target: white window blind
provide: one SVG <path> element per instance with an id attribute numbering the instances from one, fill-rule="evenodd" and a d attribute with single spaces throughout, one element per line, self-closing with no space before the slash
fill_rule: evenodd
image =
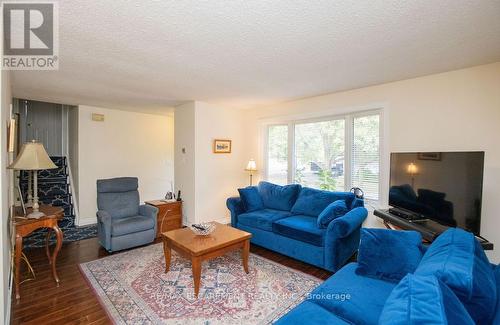
<path id="1" fill-rule="evenodd" d="M 273 125 L 268 127 L 267 156 L 267 180 L 277 184 L 287 184 L 288 174 L 288 125 Z"/>
<path id="2" fill-rule="evenodd" d="M 362 116 L 354 116 L 352 120 L 352 152 L 351 183 L 353 187 L 359 187 L 364 191 L 366 199 L 379 200 L 380 164 L 380 114 L 373 114 Z"/>

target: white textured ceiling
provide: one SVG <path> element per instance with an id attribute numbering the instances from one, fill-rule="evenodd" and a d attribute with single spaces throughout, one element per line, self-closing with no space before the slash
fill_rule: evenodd
<path id="1" fill-rule="evenodd" d="M 210 0 L 131 1 L 105 0 L 83 1 L 59 0 L 60 34 L 60 71 L 13 72 L 13 93 L 18 97 L 74 104 L 82 104 L 158 112 L 187 100 L 197 100 L 238 108 L 245 108 L 441 72 L 500 60 L 500 1 L 492 0 L 430 0 L 328 1 Z"/>

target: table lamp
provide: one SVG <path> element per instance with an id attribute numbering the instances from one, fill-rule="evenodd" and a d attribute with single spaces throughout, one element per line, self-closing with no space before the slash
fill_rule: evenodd
<path id="1" fill-rule="evenodd" d="M 252 182 L 253 172 L 257 171 L 257 168 L 256 163 L 254 159 L 250 159 L 248 163 L 246 168 L 244 169 L 247 171 L 249 171 L 250 179 L 250 186 L 252 186 Z"/>
<path id="2" fill-rule="evenodd" d="M 45 215 L 43 212 L 39 211 L 38 194 L 38 184 L 37 180 L 38 170 L 51 169 L 58 168 L 49 157 L 42 144 L 33 140 L 24 144 L 14 162 L 8 167 L 9 169 L 33 171 L 33 197 L 32 212 L 26 217 L 31 218 L 39 218 Z"/>

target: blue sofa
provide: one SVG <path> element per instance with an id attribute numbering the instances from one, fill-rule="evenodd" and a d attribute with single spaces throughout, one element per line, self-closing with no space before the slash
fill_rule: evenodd
<path id="1" fill-rule="evenodd" d="M 442 234 L 427 248 L 422 247 L 422 252 L 419 257 L 418 249 L 397 244 L 397 238 L 414 232 L 397 231 L 378 229 L 363 229 L 357 263 L 349 263 L 309 294 L 305 300 L 274 323 L 279 325 L 330 324 L 481 324 L 500 324 L 500 265 L 490 264 L 480 245 L 472 234 L 457 228 L 451 228 Z M 384 266 L 394 270 L 408 267 L 407 259 L 414 251 L 418 255 L 412 257 L 414 265 L 412 271 L 407 273 L 399 282 L 382 277 Z M 363 257 L 364 252 L 378 258 L 370 263 L 375 272 L 368 275 L 360 271 L 360 265 L 367 262 L 368 258 Z M 385 234 L 365 245 L 365 238 L 376 233 Z M 378 247 L 384 248 L 377 252 Z"/>
<path id="2" fill-rule="evenodd" d="M 334 272 L 344 265 L 349 258 L 357 251 L 359 242 L 361 225 L 367 216 L 367 211 L 364 207 L 363 200 L 357 198 L 350 192 L 332 192 L 303 187 L 297 184 L 282 186 L 261 181 L 258 186 L 248 187 L 240 190 L 240 197 L 232 197 L 227 200 L 227 206 L 231 213 L 231 225 L 242 230 L 252 233 L 251 242 L 258 245 L 327 270 Z M 345 207 L 345 211 L 328 219 L 320 225 L 318 220 L 320 215 L 332 207 L 336 201 Z"/>

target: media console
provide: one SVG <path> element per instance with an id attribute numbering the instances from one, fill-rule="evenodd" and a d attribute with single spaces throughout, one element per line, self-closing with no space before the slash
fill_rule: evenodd
<path id="1" fill-rule="evenodd" d="M 450 227 L 441 224 L 433 220 L 424 218 L 424 217 L 417 215 L 411 215 L 407 214 L 403 211 L 400 212 L 398 209 L 378 209 L 374 211 L 374 215 L 383 219 L 384 223 L 388 228 L 393 229 L 396 227 L 405 230 L 413 230 L 419 232 L 422 236 L 423 239 L 429 242 L 433 242 L 435 238 Z M 493 243 L 480 236 L 475 236 L 481 244 L 484 250 L 493 250 Z"/>

